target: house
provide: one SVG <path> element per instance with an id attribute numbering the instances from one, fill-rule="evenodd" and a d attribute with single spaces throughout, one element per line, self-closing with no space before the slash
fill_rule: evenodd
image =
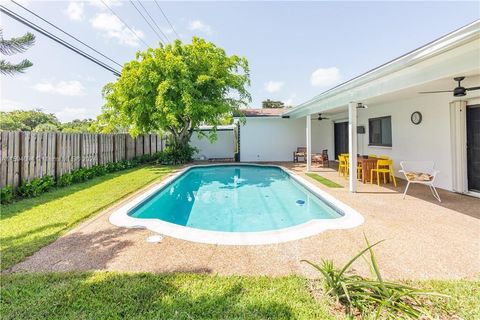
<path id="1" fill-rule="evenodd" d="M 327 148 L 330 158 L 335 158 L 339 153 L 350 152 L 350 191 L 355 192 L 357 186 L 355 158 L 357 154 L 369 154 L 386 155 L 393 159 L 397 176 L 401 160 L 433 160 L 439 173 L 436 183 L 438 187 L 452 191 L 480 196 L 480 90 L 466 90 L 461 88 L 480 87 L 480 19 L 470 24 L 320 94 L 288 110 L 275 109 L 275 111 L 262 109 L 245 111 L 246 123 L 240 126 L 240 161 L 292 161 L 292 151 L 299 146 L 307 146 L 308 155 Z M 311 169 L 311 157 L 308 157 L 307 170 Z M 433 93 L 421 93 L 445 90 L 449 92 Z"/>

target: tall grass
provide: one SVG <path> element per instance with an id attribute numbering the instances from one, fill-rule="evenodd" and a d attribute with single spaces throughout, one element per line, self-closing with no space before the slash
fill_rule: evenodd
<path id="1" fill-rule="evenodd" d="M 433 292 L 427 292 L 399 283 L 385 281 L 382 276 L 373 249 L 373 247 L 384 241 L 382 240 L 371 245 L 365 236 L 367 247 L 361 251 L 351 259 L 340 269 L 336 268 L 334 264 L 331 260 L 323 260 L 320 265 L 311 262 L 307 260 L 302 260 L 315 268 L 322 274 L 325 281 L 325 287 L 327 294 L 335 297 L 337 301 L 343 304 L 346 308 L 347 313 L 352 316 L 356 313 L 372 316 L 376 319 L 384 318 L 389 319 L 417 319 L 423 316 L 431 318 L 428 309 L 429 304 L 428 297 L 433 296 L 448 297 L 448 296 Z M 372 279 L 365 278 L 348 272 L 349 267 L 361 257 L 365 259 L 372 273 Z M 369 258 L 365 257 L 366 252 L 369 254 Z"/>

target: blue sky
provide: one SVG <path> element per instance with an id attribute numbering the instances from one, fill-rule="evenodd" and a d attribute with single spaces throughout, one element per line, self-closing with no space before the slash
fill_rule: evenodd
<path id="1" fill-rule="evenodd" d="M 296 105 L 340 82 L 347 80 L 479 18 L 480 2 L 228 2 L 170 2 L 158 1 L 183 41 L 189 41 L 193 35 L 203 37 L 226 49 L 227 53 L 246 56 L 251 68 L 251 81 L 252 107 L 259 107 L 262 101 L 268 98 Z M 3 111 L 18 108 L 38 108 L 54 113 L 63 121 L 79 118 L 93 118 L 100 113 L 102 104 L 101 89 L 106 83 L 117 79 L 114 75 L 41 35 L 37 35 L 37 43 L 24 54 L 7 57 L 12 63 L 28 57 L 34 64 L 24 75 L 1 78 L 1 107 Z M 75 2 L 71 1 L 17 1 L 122 64 L 134 58 L 136 51 L 146 49 L 144 45 L 110 13 L 100 1 Z M 105 0 L 149 46 L 155 46 L 159 39 L 129 2 Z M 0 22 L 5 38 L 22 35 L 30 29 L 2 14 Z M 153 1 L 142 1 L 144 5 L 170 40 L 176 37 Z M 46 25 L 11 3 L 2 1 L 5 6 L 42 25 Z"/>

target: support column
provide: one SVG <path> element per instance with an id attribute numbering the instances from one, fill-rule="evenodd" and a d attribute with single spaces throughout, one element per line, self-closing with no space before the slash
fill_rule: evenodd
<path id="1" fill-rule="evenodd" d="M 308 173 L 311 169 L 311 153 L 312 155 L 311 148 L 311 116 L 310 114 L 306 116 L 306 138 L 307 158 L 307 171 Z"/>
<path id="2" fill-rule="evenodd" d="M 357 190 L 357 129 L 357 103 L 351 101 L 348 106 L 349 116 L 348 134 L 349 140 L 349 160 L 350 158 L 349 167 L 349 191 L 355 193 Z"/>

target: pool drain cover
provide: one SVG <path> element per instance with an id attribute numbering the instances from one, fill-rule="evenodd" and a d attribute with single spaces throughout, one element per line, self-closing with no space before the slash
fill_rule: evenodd
<path id="1" fill-rule="evenodd" d="M 305 201 L 300 199 L 296 201 L 296 204 L 299 205 L 304 205 L 305 203 Z"/>
<path id="2" fill-rule="evenodd" d="M 160 243 L 163 239 L 164 238 L 160 235 L 151 235 L 153 236 L 149 236 L 146 241 L 149 243 Z"/>

